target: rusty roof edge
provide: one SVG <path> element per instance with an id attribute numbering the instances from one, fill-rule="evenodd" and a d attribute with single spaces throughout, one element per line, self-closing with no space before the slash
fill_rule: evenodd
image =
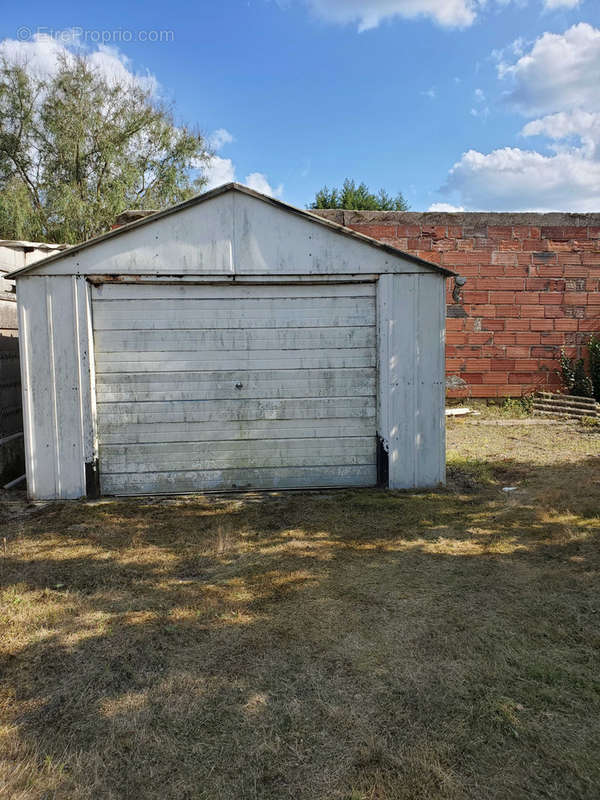
<path id="1" fill-rule="evenodd" d="M 12 279 L 20 277 L 61 259 L 72 257 L 84 250 L 178 212 L 194 206 L 230 191 L 236 191 L 270 204 L 283 210 L 303 217 L 315 223 L 336 231 L 341 234 L 382 250 L 396 257 L 425 266 L 433 271 L 448 277 L 456 276 L 456 272 L 406 252 L 307 210 L 293 206 L 275 198 L 267 196 L 236 182 L 230 182 L 180 203 L 108 231 L 84 242 L 69 247 L 65 250 L 53 254 L 32 264 L 9 273 L 5 276 Z"/>

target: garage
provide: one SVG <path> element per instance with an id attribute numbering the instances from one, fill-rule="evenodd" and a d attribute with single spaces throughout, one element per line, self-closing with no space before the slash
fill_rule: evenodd
<path id="1" fill-rule="evenodd" d="M 66 499 L 104 495 L 133 495 L 214 491 L 379 486 L 395 489 L 436 487 L 445 481 L 444 373 L 445 283 L 452 272 L 381 242 L 237 184 L 229 184 L 168 209 L 140 219 L 12 273 L 17 285 L 28 493 L 32 499 Z"/>
<path id="2" fill-rule="evenodd" d="M 203 287 L 102 285 L 93 291 L 93 308 L 100 485 L 103 494 L 189 492 L 198 489 L 293 488 L 312 486 L 370 486 L 376 482 L 376 366 L 375 283 L 238 287 L 228 285 Z"/>

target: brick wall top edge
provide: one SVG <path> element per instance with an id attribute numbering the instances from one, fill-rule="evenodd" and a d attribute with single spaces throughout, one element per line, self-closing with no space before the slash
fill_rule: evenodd
<path id="1" fill-rule="evenodd" d="M 409 212 L 385 211 L 347 211 L 336 209 L 314 209 L 312 212 L 327 219 L 344 225 L 373 224 L 383 225 L 390 224 L 455 226 L 472 225 L 513 226 L 570 226 L 575 227 L 600 226 L 600 213 L 576 213 L 554 212 L 545 213 L 531 212 Z"/>

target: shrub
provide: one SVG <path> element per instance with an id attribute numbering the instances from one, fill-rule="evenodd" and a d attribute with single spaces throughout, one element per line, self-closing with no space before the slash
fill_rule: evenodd
<path id="1" fill-rule="evenodd" d="M 588 346 L 590 361 L 590 376 L 593 386 L 593 394 L 596 401 L 600 402 L 600 336 L 594 335 L 590 339 Z"/>
<path id="2" fill-rule="evenodd" d="M 506 398 L 501 405 L 501 411 L 508 416 L 513 417 L 519 417 L 532 415 L 533 409 L 533 396 L 524 396 L 519 398 Z"/>
<path id="3" fill-rule="evenodd" d="M 594 388 L 591 380 L 586 374 L 584 360 L 580 358 L 576 360 L 567 356 L 563 350 L 561 350 L 560 363 L 563 382 L 570 395 L 584 397 L 594 397 Z"/>

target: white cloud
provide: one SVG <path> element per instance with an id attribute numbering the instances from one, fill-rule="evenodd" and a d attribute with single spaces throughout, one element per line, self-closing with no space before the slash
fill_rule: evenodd
<path id="1" fill-rule="evenodd" d="M 283 186 L 281 183 L 278 187 L 273 188 L 264 174 L 258 172 L 254 172 L 247 175 L 244 182 L 246 186 L 256 191 L 269 196 L 276 197 L 281 197 L 283 190 Z"/>
<path id="2" fill-rule="evenodd" d="M 600 110 L 600 93 L 598 89 L 600 74 L 600 30 L 586 23 L 579 23 L 561 34 L 545 33 L 535 41 L 530 51 L 522 56 L 514 64 L 498 63 L 498 73 L 500 78 L 511 80 L 513 85 L 507 96 L 510 103 L 524 115 L 531 116 L 582 107 Z"/>
<path id="3" fill-rule="evenodd" d="M 86 55 L 88 62 L 108 78 L 116 83 L 134 83 L 149 91 L 154 95 L 158 94 L 159 84 L 155 76 L 148 72 L 144 73 L 133 73 L 131 67 L 131 60 L 116 48 L 105 45 L 99 45 L 98 49 Z"/>
<path id="4" fill-rule="evenodd" d="M 399 17 L 411 19 L 419 17 L 428 17 L 444 27 L 465 27 L 471 25 L 475 19 L 480 0 L 307 0 L 312 10 L 319 16 L 328 21 L 338 23 L 356 23 L 360 32 L 375 28 L 384 20 Z"/>
<path id="5" fill-rule="evenodd" d="M 44 37 L 36 34 L 31 41 L 19 41 L 11 39 L 5 39 L 0 42 L 0 56 L 12 64 L 27 65 L 31 72 L 43 77 L 50 76 L 56 71 L 60 54 L 68 52 L 64 46 L 57 41 L 48 37 Z"/>
<path id="6" fill-rule="evenodd" d="M 207 179 L 207 183 L 204 188 L 204 192 L 212 189 L 227 183 L 234 182 L 236 178 L 236 169 L 231 159 L 227 159 L 214 155 L 210 159 L 206 165 L 202 164 L 197 166 L 201 167 Z M 272 187 L 264 173 L 254 172 L 249 174 L 245 177 L 244 184 L 250 188 L 263 194 L 274 197 L 280 197 L 283 193 L 283 184 L 280 184 L 276 187 Z"/>
<path id="7" fill-rule="evenodd" d="M 493 8 L 501 10 L 514 3 L 518 8 L 527 4 L 530 0 L 303 0 L 316 16 L 328 22 L 340 24 L 356 24 L 359 33 L 378 27 L 382 22 L 396 18 L 412 19 L 428 18 L 443 27 L 454 28 L 466 28 L 474 23 L 480 12 Z M 581 0 L 539 0 L 547 10 L 576 8 Z M 292 0 L 274 0 L 282 8 L 288 8 Z"/>
<path id="8" fill-rule="evenodd" d="M 580 143 L 580 153 L 588 158 L 600 159 L 600 113 L 581 110 L 576 110 L 571 112 L 560 112 L 531 121 L 525 125 L 521 132 L 523 136 L 544 136 L 556 142 L 567 142 L 563 145 L 553 145 L 553 149 L 560 151 L 571 147 L 571 142 Z"/>
<path id="9" fill-rule="evenodd" d="M 465 211 L 463 206 L 455 206 L 451 204 L 442 202 L 440 203 L 435 203 L 431 204 L 427 210 L 430 212 L 448 212 L 452 213 Z"/>
<path id="10" fill-rule="evenodd" d="M 471 116 L 485 120 L 489 116 L 490 112 L 489 107 L 485 104 L 486 98 L 484 91 L 477 87 L 474 92 L 474 101 L 478 104 L 476 107 L 472 107 L 470 111 Z"/>
<path id="11" fill-rule="evenodd" d="M 485 119 L 490 115 L 490 109 L 487 106 L 478 108 L 472 107 L 470 111 L 471 116 L 478 118 Z"/>
<path id="12" fill-rule="evenodd" d="M 150 73 L 133 73 L 131 60 L 116 48 L 101 44 L 94 50 L 89 50 L 81 46 L 75 33 L 71 37 L 67 31 L 55 37 L 35 33 L 29 41 L 21 41 L 6 39 L 0 41 L 0 56 L 12 63 L 20 64 L 33 73 L 43 78 L 53 76 L 58 69 L 61 56 L 71 61 L 75 54 L 82 56 L 111 82 L 130 83 L 136 84 L 156 95 L 159 89 L 158 80 Z"/>
<path id="13" fill-rule="evenodd" d="M 225 145 L 234 141 L 234 137 L 230 132 L 223 128 L 219 128 L 212 133 L 208 138 L 208 142 L 213 150 L 220 150 Z"/>
<path id="14" fill-rule="evenodd" d="M 522 56 L 529 43 L 522 37 L 519 37 L 504 48 L 494 49 L 491 52 L 491 59 L 497 63 L 499 74 L 508 65 L 504 62 L 507 56 L 518 57 Z"/>
<path id="15" fill-rule="evenodd" d="M 600 211 L 600 93 L 597 88 L 600 77 L 600 30 L 581 22 L 561 34 L 545 33 L 534 42 L 527 44 L 520 40 L 497 55 L 499 78 L 513 82 L 507 97 L 511 105 L 531 120 L 521 129 L 521 135 L 527 137 L 537 136 L 546 138 L 546 152 L 510 147 L 500 148 L 486 154 L 473 149 L 466 152 L 450 171 L 443 191 L 457 194 L 466 207 L 476 210 Z M 503 60 L 508 52 L 517 60 L 510 65 Z M 481 113 L 476 107 L 470 112 L 476 117 Z"/>
<path id="16" fill-rule="evenodd" d="M 600 162 L 591 161 L 578 152 L 567 152 L 546 156 L 537 152 L 508 147 L 484 154 L 474 150 L 467 151 L 451 170 L 443 190 L 457 192 L 466 206 L 473 210 L 501 210 L 562 211 L 566 210 L 582 212 L 598 211 L 600 204 Z"/>
<path id="17" fill-rule="evenodd" d="M 567 9 L 572 9 L 578 7 L 580 3 L 580 0 L 544 0 L 544 4 L 545 8 L 549 10 L 560 9 L 564 8 Z"/>
<path id="18" fill-rule="evenodd" d="M 341 24 L 356 24 L 360 33 L 377 27 L 384 21 L 396 18 L 414 19 L 421 17 L 429 18 L 443 27 L 464 28 L 474 23 L 480 11 L 494 6 L 501 10 L 513 2 L 521 6 L 526 0 L 304 0 L 315 14 L 326 21 Z M 540 0 L 546 9 L 573 8 L 579 4 L 580 0 Z M 276 0 L 281 7 L 287 7 L 290 3 L 286 0 Z"/>
<path id="19" fill-rule="evenodd" d="M 435 88 L 431 88 L 425 91 L 421 91 L 421 95 L 429 98 L 430 99 L 435 99 L 437 94 Z"/>
<path id="20" fill-rule="evenodd" d="M 207 185 L 203 188 L 207 191 L 223 184 L 229 183 L 235 181 L 235 168 L 231 159 L 226 159 L 215 155 L 211 157 L 206 165 L 201 165 L 205 176 L 207 179 Z"/>

